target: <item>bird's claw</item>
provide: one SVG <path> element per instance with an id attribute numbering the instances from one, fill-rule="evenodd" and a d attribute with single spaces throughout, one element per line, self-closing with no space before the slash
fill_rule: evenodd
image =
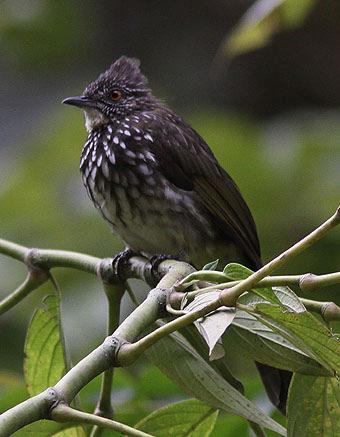
<path id="1" fill-rule="evenodd" d="M 126 269 L 128 265 L 128 263 L 131 257 L 139 255 L 140 254 L 130 249 L 124 249 L 124 250 L 120 252 L 113 258 L 112 262 L 113 274 L 114 274 L 117 281 L 118 282 L 124 282 L 126 279 Z"/>
<path id="2" fill-rule="evenodd" d="M 167 254 L 158 254 L 152 256 L 149 261 L 149 265 L 145 275 L 147 281 L 150 285 L 155 286 L 156 286 L 162 276 L 159 271 L 159 267 L 162 262 L 166 260 L 177 260 L 178 258 L 179 257 L 173 255 Z"/>

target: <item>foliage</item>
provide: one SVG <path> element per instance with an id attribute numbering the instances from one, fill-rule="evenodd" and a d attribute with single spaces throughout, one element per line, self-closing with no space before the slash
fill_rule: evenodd
<path id="1" fill-rule="evenodd" d="M 280 250 L 305 232 L 306 228 L 317 221 L 338 203 L 338 147 L 340 135 L 338 117 L 335 113 L 296 114 L 272 120 L 259 126 L 252 120 L 224 112 L 206 109 L 198 113 L 191 107 L 189 119 L 211 145 L 219 159 L 238 182 L 254 213 L 258 224 L 265 258 Z M 78 160 L 79 151 L 75 144 L 81 144 L 85 136 L 78 115 L 65 117 L 56 110 L 43 118 L 25 143 L 0 152 L 2 178 L 0 190 L 2 235 L 33 246 L 51 246 L 94 253 L 100 256 L 110 256 L 118 250 L 119 244 L 115 238 L 107 238 L 107 229 L 88 206 L 75 171 L 74 163 Z M 330 353 L 335 342 L 325 324 L 308 315 L 284 314 L 280 308 L 255 306 L 254 294 L 275 306 L 278 298 L 271 288 L 256 288 L 240 301 L 247 306 L 252 299 L 251 312 L 239 309 L 222 337 L 227 356 L 239 369 L 250 359 L 296 371 L 291 389 L 288 430 L 289 435 L 312 435 L 324 428 L 327 436 L 338 434 L 336 419 L 338 415 L 337 381 L 327 368 L 329 357 L 333 367 L 337 365 L 336 356 Z M 69 2 L 62 1 L 59 5 L 43 9 L 30 24 L 11 23 L 4 14 L 2 37 L 5 58 L 14 53 L 24 66 L 37 65 L 45 71 L 59 67 L 64 58 L 68 69 L 70 56 L 66 41 L 71 41 L 81 51 L 85 46 L 68 21 L 80 19 Z M 131 369 L 118 369 L 115 373 L 113 394 L 116 420 L 133 425 L 159 406 L 185 396 L 184 387 L 198 388 L 192 380 L 182 382 L 182 390 L 155 368 L 141 360 Z M 58 275 L 63 286 L 62 314 L 64 327 L 74 362 L 94 347 L 104 335 L 104 298 L 94 290 L 98 286 L 81 273 L 64 271 Z M 20 309 L 2 317 L 2 369 L 21 370 L 24 331 L 33 306 L 39 307 L 27 336 L 30 352 L 26 359 L 26 378 L 31 388 L 33 383 L 45 387 L 59 378 L 46 375 L 47 366 L 39 366 L 40 375 L 35 380 L 32 370 L 42 349 L 34 346 L 32 332 L 38 315 L 48 308 L 40 304 L 41 296 L 51 292 L 50 285 L 45 285 L 39 293 L 21 304 Z M 273 6 L 246 23 L 240 24 L 225 47 L 232 56 L 258 47 L 278 32 L 308 16 L 313 1 L 278 1 L 265 3 Z M 339 265 L 339 249 L 335 237 L 330 236 L 301 260 L 291 263 L 291 271 L 330 271 Z M 26 398 L 27 394 L 21 376 L 4 370 L 0 375 L 0 410 L 4 411 Z M 230 415 L 220 413 L 212 435 L 246 435 L 246 423 Z M 82 407 L 92 412 L 101 382 L 97 378 L 81 391 Z M 14 267 L 4 260 L 0 266 L 3 291 L 11 286 L 21 266 Z M 52 435 L 62 428 L 59 423 L 42 421 L 21 432 Z M 64 365 L 62 357 L 52 363 L 48 348 L 62 348 L 61 338 L 46 336 L 45 355 L 41 362 Z M 316 326 L 327 340 L 320 351 L 313 336 L 301 345 L 301 337 Z M 252 386 L 252 397 L 259 396 L 261 389 L 258 381 L 243 374 L 242 379 L 248 391 Z M 216 362 L 206 363 L 196 355 L 201 371 L 216 376 Z M 308 402 L 301 403 L 306 386 L 315 388 Z M 304 419 L 313 413 L 315 403 L 318 411 L 308 428 Z M 299 319 L 298 331 L 289 329 L 290 318 Z M 327 290 L 324 298 L 337 299 L 337 295 Z M 286 290 L 285 295 L 294 302 L 295 296 Z M 199 326 L 206 323 L 207 319 L 197 322 Z M 162 365 L 170 364 L 171 355 Z M 256 319 L 254 310 L 262 311 Z M 122 311 L 126 314 L 128 305 L 124 305 Z M 324 350 L 329 341 L 331 350 Z M 263 2 L 256 2 L 253 10 Z M 172 377 L 178 382 L 178 373 Z M 233 386 L 233 377 L 227 382 Z M 213 263 L 206 268 L 215 268 Z"/>
<path id="2" fill-rule="evenodd" d="M 150 331 L 141 340 L 129 345 L 145 352 L 148 358 L 186 392 L 202 402 L 189 401 L 160 409 L 140 421 L 135 429 L 125 427 L 121 430 L 131 435 L 150 435 L 137 433 L 139 429 L 158 435 L 169 433 L 176 435 L 186 435 L 189 429 L 192 435 L 211 435 L 217 416 L 216 411 L 221 410 L 243 417 L 249 421 L 257 432 L 261 432 L 259 426 L 272 430 L 281 435 L 285 435 L 285 428 L 265 414 L 242 394 L 243 388 L 233 377 L 226 362 L 222 361 L 224 354 L 216 354 L 216 344 L 228 351 L 230 338 L 227 331 L 245 329 L 246 336 L 239 335 L 239 347 L 244 349 L 244 357 L 249 349 L 249 334 L 254 337 L 254 345 L 261 345 L 261 340 L 267 349 L 267 353 L 262 353 L 262 348 L 253 347 L 252 356 L 264 364 L 269 364 L 295 372 L 289 396 L 288 430 L 292 437 L 299 436 L 301 416 L 294 414 L 302 397 L 306 415 L 310 414 L 310 400 L 302 395 L 302 381 L 312 377 L 317 381 L 310 397 L 316 397 L 321 390 L 326 391 L 327 395 L 322 402 L 314 404 L 313 417 L 308 426 L 309 436 L 317 436 L 321 427 L 325 427 L 330 436 L 337 429 L 328 423 L 335 421 L 340 390 L 336 378 L 340 369 L 340 343 L 338 338 L 327 326 L 305 309 L 304 302 L 309 305 L 311 301 L 301 299 L 289 288 L 284 286 L 262 287 L 259 283 L 262 279 L 276 282 L 274 277 L 265 276 L 283 262 L 310 245 L 339 223 L 340 208 L 334 215 L 316 230 L 255 273 L 241 265 L 233 263 L 226 266 L 221 273 L 206 269 L 186 275 L 192 268 L 184 263 L 170 264 L 168 272 L 136 313 L 132 312 L 127 321 L 112 334 L 112 343 L 118 346 L 117 339 L 125 341 L 124 328 L 129 339 L 129 328 L 137 337 L 139 329 L 145 329 L 158 316 L 153 307 L 161 305 L 162 297 L 155 297 L 155 292 L 162 293 L 169 287 L 171 299 L 176 297 L 177 290 L 186 289 L 185 299 L 181 298 L 183 315 Z M 25 351 L 25 377 L 28 390 L 31 395 L 37 394 L 49 386 L 55 386 L 52 390 L 53 396 L 58 396 L 48 410 L 59 426 L 43 421 L 29 425 L 22 432 L 35 432 L 46 436 L 57 432 L 61 435 L 85 435 L 83 428 L 73 426 L 72 422 L 83 422 L 101 425 L 98 416 L 84 414 L 67 406 L 88 379 L 87 373 L 94 375 L 101 373 L 110 363 L 106 341 L 67 374 L 75 376 L 79 381 L 67 375 L 58 382 L 67 367 L 66 355 L 60 316 L 60 299 L 57 294 L 45 297 L 42 307 L 35 312 L 28 330 Z M 67 252 L 39 251 L 30 252 L 30 265 L 48 268 L 61 264 L 68 257 Z M 98 271 L 105 265 L 112 269 L 111 263 L 97 264 L 100 260 L 72 253 L 72 266 L 92 272 Z M 204 352 L 194 336 L 185 337 L 175 331 L 186 326 L 192 320 L 210 350 Z M 3 253 L 27 260 L 26 249 L 0 239 L 0 246 Z M 216 276 L 218 283 L 204 288 L 197 288 L 198 283 L 204 284 Z M 322 303 L 314 301 L 311 307 L 322 315 Z M 316 284 L 325 284 L 321 277 L 314 276 L 310 279 Z M 235 297 L 231 309 L 222 305 L 229 301 L 234 292 Z M 40 419 L 46 418 L 40 405 L 36 411 Z M 121 424 L 109 421 L 108 425 L 119 431 Z M 325 412 L 330 404 L 331 411 L 325 423 Z M 119 349 L 113 354 L 123 363 Z M 340 281 L 340 273 L 330 278 L 336 282 Z M 339 308 L 332 314 L 335 319 L 339 319 Z M 133 264 L 140 273 L 141 267 Z M 133 321 L 137 324 L 140 328 L 133 327 Z M 147 261 L 141 261 L 146 269 Z M 291 276 L 285 280 L 291 284 Z M 300 282 L 299 278 L 293 276 L 294 280 Z M 221 276 L 227 281 L 223 285 Z M 42 283 L 37 279 L 36 287 Z M 145 320 L 143 327 L 143 311 Z"/>
<path id="3" fill-rule="evenodd" d="M 218 411 L 196 400 L 187 400 L 164 407 L 152 413 L 137 424 L 136 428 L 144 431 L 156 437 L 166 437 L 170 435 L 194 437 L 208 437 L 211 433 L 214 427 L 218 415 Z"/>
<path id="4" fill-rule="evenodd" d="M 257 0 L 249 9 L 223 43 L 222 50 L 230 57 L 242 54 L 248 51 L 257 49 L 267 44 L 274 34 L 285 29 L 301 25 L 315 3 L 315 0 Z"/>

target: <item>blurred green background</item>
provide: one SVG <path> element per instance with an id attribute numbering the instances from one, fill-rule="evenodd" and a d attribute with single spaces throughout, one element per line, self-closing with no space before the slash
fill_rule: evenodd
<path id="1" fill-rule="evenodd" d="M 334 212 L 340 201 L 340 6 L 337 1 L 315 1 L 310 12 L 298 27 L 280 27 L 264 46 L 230 59 L 223 51 L 223 42 L 253 1 L 221 0 L 174 1 L 138 0 L 97 1 L 7 0 L 0 3 L 1 138 L 0 143 L 0 237 L 30 246 L 81 251 L 101 257 L 113 256 L 122 247 L 87 199 L 78 171 L 80 150 L 86 136 L 82 114 L 60 104 L 62 98 L 78 93 L 116 58 L 123 54 L 139 57 L 155 93 L 189 121 L 207 141 L 222 164 L 237 182 L 253 213 L 258 227 L 264 260 L 268 260 L 303 236 Z M 85 355 L 104 338 L 106 318 L 106 301 L 98 281 L 88 275 L 74 271 L 58 270 L 55 275 L 63 291 L 63 319 L 68 347 L 74 362 Z M 51 292 L 51 285 L 45 285 L 0 318 L 0 411 L 26 397 L 22 377 L 23 348 L 27 326 L 34 309 L 46 293 Z M 113 396 L 118 419 L 133 424 L 147 413 L 171 401 L 182 399 L 185 395 L 148 363 L 143 360 L 131 368 L 117 371 Z M 336 230 L 287 266 L 284 271 L 291 273 L 325 273 L 340 270 L 340 231 Z M 0 297 L 4 296 L 24 279 L 25 270 L 21 264 L 0 255 Z M 239 418 L 220 416 L 214 435 L 247 435 L 246 425 Z M 248 383 L 248 392 L 265 409 L 271 411 L 254 371 L 244 365 L 243 374 Z M 94 408 L 99 381 L 95 381 L 84 390 L 83 401 L 90 412 Z M 317 299 L 340 301 L 337 286 L 317 293 Z M 126 298 L 122 317 L 132 308 Z M 141 292 L 146 287 L 134 283 Z"/>

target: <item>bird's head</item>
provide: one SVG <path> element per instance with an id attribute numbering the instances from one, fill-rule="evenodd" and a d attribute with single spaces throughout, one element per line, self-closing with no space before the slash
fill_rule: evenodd
<path id="1" fill-rule="evenodd" d="M 89 131 L 101 125 L 104 125 L 115 119 L 121 119 L 129 115 L 133 114 L 153 108 L 157 101 L 151 92 L 147 85 L 147 78 L 140 72 L 140 60 L 123 56 L 117 60 L 103 73 L 93 82 L 88 85 L 80 96 L 66 98 L 63 103 L 68 104 L 82 108 L 85 112 L 86 129 Z"/>

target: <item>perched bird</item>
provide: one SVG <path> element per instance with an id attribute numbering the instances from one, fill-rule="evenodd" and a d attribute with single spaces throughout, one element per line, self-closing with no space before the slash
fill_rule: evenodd
<path id="1" fill-rule="evenodd" d="M 258 269 L 261 265 L 260 247 L 254 220 L 236 184 L 218 163 L 209 147 L 203 139 L 192 127 L 155 97 L 148 86 L 146 77 L 141 73 L 139 60 L 122 56 L 94 81 L 88 85 L 82 95 L 65 99 L 64 103 L 80 107 L 84 110 L 88 137 L 82 151 L 80 165 L 83 181 L 91 200 L 115 233 L 122 239 L 127 248 L 150 257 L 156 254 L 167 254 L 179 257 L 198 267 L 218 258 L 225 264 L 231 261 L 239 261 L 253 269 Z M 284 413 L 290 373 L 258 364 L 258 368 L 270 399 Z"/>

